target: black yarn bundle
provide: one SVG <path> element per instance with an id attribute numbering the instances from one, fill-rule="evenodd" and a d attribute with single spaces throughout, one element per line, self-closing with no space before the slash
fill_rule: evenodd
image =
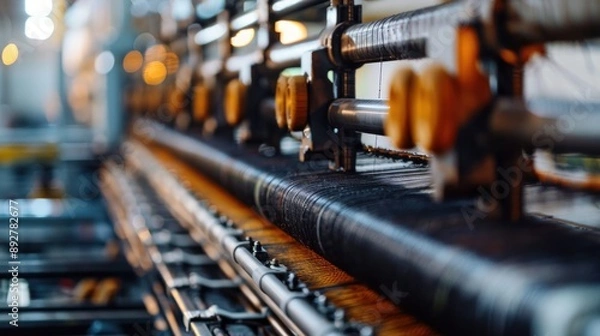
<path id="1" fill-rule="evenodd" d="M 464 210 L 472 207 L 474 200 L 460 200 L 436 204 L 430 197 L 430 181 L 426 168 L 403 162 L 385 162 L 385 168 L 380 168 L 373 158 L 361 157 L 358 163 L 358 173 L 350 174 L 329 171 L 325 162 L 299 164 L 296 157 L 262 157 L 255 151 L 220 140 L 199 140 L 156 126 L 154 141 L 182 157 L 246 203 L 255 207 L 266 217 L 291 235 L 347 272 L 385 295 L 395 303 L 410 310 L 445 333 L 464 335 L 534 335 L 537 331 L 534 327 L 545 318 L 546 304 L 557 291 L 584 285 L 600 293 L 600 240 L 597 232 L 585 230 L 543 217 L 528 216 L 519 223 L 499 223 L 482 219 L 473 224 L 465 219 Z"/>

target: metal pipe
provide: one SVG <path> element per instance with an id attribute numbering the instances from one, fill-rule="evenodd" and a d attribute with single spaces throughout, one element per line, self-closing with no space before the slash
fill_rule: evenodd
<path id="1" fill-rule="evenodd" d="M 600 104 L 593 104 L 578 106 L 556 116 L 541 116 L 531 112 L 531 108 L 523 100 L 506 98 L 497 100 L 493 109 L 489 124 L 490 130 L 495 137 L 501 139 L 502 143 L 511 142 L 527 148 L 537 148 L 549 150 L 556 153 L 572 153 L 576 152 L 593 155 L 600 155 L 600 149 L 597 145 L 600 141 Z M 328 113 L 328 119 L 331 126 L 359 132 L 384 135 L 384 124 L 389 108 L 386 100 L 373 100 L 337 99 L 330 106 Z"/>
<path id="2" fill-rule="evenodd" d="M 302 10 L 315 5 L 321 4 L 325 4 L 329 2 L 329 0 L 282 0 L 274 2 L 271 8 L 274 15 L 278 18 L 288 15 L 294 12 Z"/>
<path id="3" fill-rule="evenodd" d="M 509 141 L 517 143 L 525 147 L 544 149 L 556 153 L 580 153 L 594 155 L 600 155 L 600 149 L 598 145 L 600 141 L 600 105 L 590 105 L 583 109 L 572 109 L 567 113 L 550 117 L 533 114 L 524 101 L 515 99 L 502 99 L 497 101 L 490 120 L 490 128 L 494 135 L 502 139 L 503 143 Z"/>
<path id="4" fill-rule="evenodd" d="M 328 118 L 331 125 L 349 130 L 366 133 L 384 135 L 384 122 L 389 109 L 387 101 L 379 100 L 336 99 L 330 106 L 328 113 Z"/>
<path id="5" fill-rule="evenodd" d="M 296 63 L 299 65 L 302 55 L 306 52 L 318 49 L 322 46 L 320 38 L 316 37 L 317 38 L 311 38 L 295 43 L 286 45 L 280 44 L 274 45 L 268 52 L 268 61 L 271 67 L 281 67 Z"/>
<path id="6" fill-rule="evenodd" d="M 505 30 L 510 37 L 516 40 L 521 44 L 546 42 L 562 40 L 576 40 L 600 36 L 600 1 L 591 0 L 546 0 L 542 1 L 536 0 L 509 0 L 507 4 L 507 18 L 505 24 Z"/>

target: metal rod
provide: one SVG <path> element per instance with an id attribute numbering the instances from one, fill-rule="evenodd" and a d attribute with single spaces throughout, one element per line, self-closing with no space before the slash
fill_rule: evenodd
<path id="1" fill-rule="evenodd" d="M 600 149 L 598 145 L 600 141 L 600 105 L 590 105 L 580 109 L 573 109 L 558 116 L 544 117 L 532 113 L 524 101 L 515 99 L 501 99 L 495 105 L 490 122 L 490 127 L 493 133 L 504 141 L 510 141 L 518 143 L 525 147 L 543 149 L 558 153 L 580 153 L 594 155 L 600 155 Z"/>
<path id="2" fill-rule="evenodd" d="M 244 271 L 251 281 L 250 285 L 259 291 L 259 295 L 265 295 L 275 305 L 270 307 L 283 316 L 291 319 L 295 324 L 292 328 L 298 327 L 306 335 L 341 335 L 342 333 L 334 323 L 325 316 L 321 314 L 307 301 L 306 294 L 291 291 L 277 276 L 272 268 L 268 267 L 254 256 L 247 247 L 247 242 L 239 240 L 236 232 L 227 228 L 220 223 L 218 219 L 204 207 L 200 205 L 190 191 L 186 190 L 145 148 L 137 144 L 130 144 L 132 150 L 128 157 L 128 161 L 147 178 L 150 183 L 164 200 L 171 198 L 179 200 L 171 209 L 187 218 L 192 219 L 194 226 L 208 239 L 207 244 L 214 244 L 229 261 Z"/>
<path id="3" fill-rule="evenodd" d="M 520 44 L 546 42 L 562 40 L 576 40 L 600 36 L 600 2 L 593 0 L 509 0 L 507 4 L 507 20 L 505 24 L 505 30 L 511 38 L 517 40 Z"/>
<path id="4" fill-rule="evenodd" d="M 502 143 L 509 141 L 527 148 L 535 148 L 546 149 L 556 153 L 571 153 L 576 152 L 595 155 L 600 155 L 600 149 L 597 145 L 600 141 L 600 104 L 580 105 L 565 109 L 564 113 L 556 116 L 540 116 L 532 112 L 526 102 L 519 99 L 497 99 L 490 120 L 490 130 L 494 136 L 501 139 Z M 330 106 L 328 113 L 329 122 L 332 126 L 360 132 L 380 135 L 384 134 L 384 123 L 389 109 L 386 101 L 376 100 L 336 99 Z"/>
<path id="5" fill-rule="evenodd" d="M 288 15 L 294 12 L 302 10 L 315 5 L 321 4 L 325 4 L 329 2 L 328 0 L 280 0 L 273 3 L 272 7 L 272 11 L 277 18 L 279 18 L 283 16 Z"/>
<path id="6" fill-rule="evenodd" d="M 322 45 L 320 40 L 317 36 L 316 38 L 311 38 L 295 43 L 286 45 L 280 44 L 274 45 L 268 52 L 268 60 L 270 67 L 280 67 L 295 63 L 299 66 L 302 55 L 306 52 L 318 49 Z"/>
<path id="7" fill-rule="evenodd" d="M 383 125 L 389 109 L 387 101 L 377 100 L 337 99 L 331 105 L 328 112 L 329 121 L 332 126 L 359 132 L 383 135 L 384 131 Z"/>

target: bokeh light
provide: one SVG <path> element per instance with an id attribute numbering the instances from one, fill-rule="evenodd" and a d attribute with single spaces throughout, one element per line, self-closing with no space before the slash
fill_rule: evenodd
<path id="1" fill-rule="evenodd" d="M 46 17 L 52 12 L 53 8 L 53 0 L 25 0 L 24 5 L 26 14 L 32 17 Z"/>
<path id="2" fill-rule="evenodd" d="M 2 63 L 7 66 L 14 64 L 17 60 L 19 56 L 19 50 L 15 43 L 9 43 L 9 44 L 5 46 L 2 52 Z"/>
<path id="3" fill-rule="evenodd" d="M 165 61 L 165 65 L 167 69 L 167 73 L 170 74 L 177 72 L 180 63 L 179 58 L 176 53 L 170 52 L 166 55 Z"/>
<path id="4" fill-rule="evenodd" d="M 255 33 L 255 32 L 253 28 L 249 28 L 238 31 L 236 35 L 231 38 L 231 44 L 232 46 L 237 48 L 246 46 L 251 43 L 254 37 Z"/>
<path id="5" fill-rule="evenodd" d="M 285 20 L 280 20 L 275 22 L 275 31 L 280 33 L 280 42 L 283 44 L 290 44 L 304 39 L 307 37 L 308 33 L 306 26 L 302 23 L 297 21 Z"/>
<path id="6" fill-rule="evenodd" d="M 126 54 L 126 55 L 123 60 L 123 69 L 128 73 L 133 73 L 141 69 L 141 68 L 143 64 L 143 56 L 140 51 L 134 50 Z"/>
<path id="7" fill-rule="evenodd" d="M 25 35 L 29 38 L 35 40 L 45 40 L 49 38 L 53 33 L 55 28 L 54 23 L 51 18 L 45 17 L 29 17 L 25 22 Z"/>
<path id="8" fill-rule="evenodd" d="M 157 61 L 161 61 L 161 62 L 165 60 L 167 53 L 167 49 L 165 45 L 161 44 L 157 44 L 150 47 L 146 50 L 145 55 L 145 60 L 148 62 Z"/>
<path id="9" fill-rule="evenodd" d="M 114 55 L 109 51 L 104 51 L 97 56 L 95 60 L 95 64 L 94 64 L 96 72 L 100 74 L 107 74 L 114 67 L 115 61 Z"/>
<path id="10" fill-rule="evenodd" d="M 162 83 L 165 79 L 167 75 L 167 69 L 163 62 L 157 61 L 152 61 L 145 65 L 143 74 L 143 78 L 146 84 L 151 85 L 158 85 Z"/>

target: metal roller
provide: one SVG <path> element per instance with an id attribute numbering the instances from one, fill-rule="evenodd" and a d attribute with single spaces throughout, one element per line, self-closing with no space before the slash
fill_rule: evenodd
<path id="1" fill-rule="evenodd" d="M 345 62 L 358 63 L 404 59 L 417 59 L 427 56 L 426 40 L 435 36 L 435 31 L 444 26 L 454 26 L 458 23 L 460 18 L 457 14 L 465 7 L 462 3 L 452 3 L 399 14 L 383 19 L 363 24 L 354 25 L 347 29 L 342 36 L 342 56 Z"/>
<path id="2" fill-rule="evenodd" d="M 597 144 L 600 139 L 597 128 L 600 123 L 600 117 L 591 111 L 599 111 L 599 104 L 588 104 L 580 106 L 578 110 L 571 107 L 571 113 L 558 116 L 540 116 L 531 112 L 531 108 L 522 100 L 505 98 L 496 101 L 489 123 L 490 131 L 494 136 L 502 139 L 502 144 L 506 141 L 513 142 L 528 148 L 537 148 L 548 149 L 556 153 L 576 152 L 596 155 L 600 154 Z M 384 125 L 389 109 L 387 101 L 377 100 L 337 99 L 331 105 L 328 112 L 328 120 L 332 126 L 354 131 L 379 135 L 384 135 Z M 565 101 L 564 103 L 554 102 L 562 106 L 568 106 Z M 534 104 L 533 109 L 541 109 Z"/>
<path id="3" fill-rule="evenodd" d="M 513 141 L 530 148 L 546 149 L 556 153 L 583 153 L 591 155 L 600 155 L 598 144 L 600 137 L 598 130 L 600 123 L 600 115 L 594 111 L 600 110 L 598 104 L 579 105 L 577 109 L 571 108 L 569 112 L 558 116 L 540 116 L 530 112 L 530 108 L 523 101 L 517 100 L 504 99 L 499 101 L 494 108 L 490 123 L 490 127 L 495 136 L 501 137 L 505 141 Z"/>
<path id="4" fill-rule="evenodd" d="M 575 40 L 600 36 L 600 2 L 593 0 L 509 0 L 507 4 L 507 19 L 504 27 L 510 37 L 520 44 L 546 42 L 560 40 Z"/>
<path id="5" fill-rule="evenodd" d="M 292 65 L 300 65 L 300 60 L 303 54 L 309 51 L 317 49 L 322 46 L 319 38 L 314 38 L 287 45 L 277 44 L 268 50 L 268 62 L 271 67 L 284 67 Z"/>
<path id="6" fill-rule="evenodd" d="M 328 113 L 329 122 L 332 126 L 360 132 L 380 135 L 384 135 L 384 121 L 387 116 L 389 108 L 387 101 L 379 100 L 338 99 L 333 102 L 330 107 Z"/>
<path id="7" fill-rule="evenodd" d="M 488 35 L 487 39 L 500 39 L 500 41 L 489 41 L 493 46 L 497 43 L 510 43 L 511 47 L 534 43 L 591 38 L 600 36 L 600 3 L 596 1 L 580 0 L 573 1 L 565 0 L 540 1 L 534 0 L 507 0 L 504 11 L 493 13 L 493 7 L 500 7 L 492 0 L 483 1 L 459 1 L 400 14 L 368 23 L 354 25 L 347 29 L 342 36 L 342 58 L 349 63 L 360 63 L 404 59 L 412 59 L 430 56 L 430 41 L 446 44 L 449 49 L 453 44 L 446 32 L 446 27 L 455 27 L 462 22 L 467 22 L 477 19 L 483 21 L 484 25 L 493 31 Z M 501 16 L 508 19 L 494 21 Z"/>

